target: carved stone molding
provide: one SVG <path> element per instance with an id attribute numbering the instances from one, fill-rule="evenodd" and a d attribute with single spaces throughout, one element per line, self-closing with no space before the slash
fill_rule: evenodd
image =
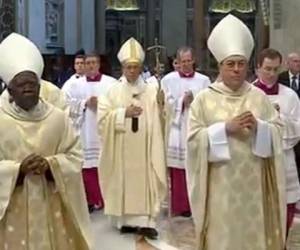
<path id="1" fill-rule="evenodd" d="M 57 46 L 61 45 L 62 36 L 63 22 L 63 9 L 64 1 L 62 0 L 46 0 L 45 3 L 45 11 L 46 11 L 45 15 L 46 23 L 45 22 L 46 28 L 46 40 L 48 45 Z"/>
<path id="2" fill-rule="evenodd" d="M 13 0 L 0 0 L 0 41 L 1 41 L 12 32 L 15 30 L 15 1 Z"/>

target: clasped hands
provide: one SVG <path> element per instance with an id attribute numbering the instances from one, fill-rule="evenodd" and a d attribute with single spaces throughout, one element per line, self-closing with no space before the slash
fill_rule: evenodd
<path id="1" fill-rule="evenodd" d="M 92 96 L 86 101 L 85 106 L 95 112 L 97 111 L 98 98 L 96 96 Z"/>
<path id="2" fill-rule="evenodd" d="M 133 105 L 132 103 L 131 105 L 126 108 L 126 110 L 125 117 L 128 118 L 137 117 L 141 115 L 143 110 L 141 107 Z"/>
<path id="3" fill-rule="evenodd" d="M 194 98 L 192 91 L 189 91 L 185 92 L 183 99 L 183 104 L 184 108 L 189 108 L 191 103 L 193 102 Z"/>
<path id="4" fill-rule="evenodd" d="M 43 157 L 34 153 L 25 158 L 21 163 L 20 168 L 20 172 L 24 175 L 26 175 L 30 173 L 37 175 L 42 175 L 46 173 L 46 172 L 50 167 L 50 166 L 47 160 Z"/>
<path id="5" fill-rule="evenodd" d="M 252 131 L 256 131 L 257 127 L 257 121 L 253 114 L 249 111 L 247 111 L 243 113 L 226 122 L 225 129 L 226 127 L 226 132 L 230 135 L 234 135 L 243 133 L 243 130 L 247 129 Z"/>

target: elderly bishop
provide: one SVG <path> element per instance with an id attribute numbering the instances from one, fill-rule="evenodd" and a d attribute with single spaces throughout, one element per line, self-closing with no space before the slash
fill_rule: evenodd
<path id="1" fill-rule="evenodd" d="M 114 217 L 121 232 L 127 232 L 137 233 L 150 238 L 157 238 L 157 233 L 154 220 L 160 211 L 160 206 L 165 197 L 166 191 L 166 166 L 164 154 L 164 145 L 159 116 L 159 109 L 156 97 L 158 90 L 156 84 L 146 84 L 140 75 L 144 58 L 144 52 L 140 44 L 135 39 L 131 38 L 123 44 L 117 56 L 122 64 L 123 75 L 118 82 L 109 90 L 107 95 L 99 98 L 98 109 L 98 125 L 103 144 L 100 163 L 100 176 L 105 205 L 105 214 L 109 215 Z"/>

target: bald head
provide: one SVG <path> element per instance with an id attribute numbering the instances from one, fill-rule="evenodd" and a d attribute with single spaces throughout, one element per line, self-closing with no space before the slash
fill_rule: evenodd
<path id="1" fill-rule="evenodd" d="M 290 72 L 294 75 L 299 74 L 300 72 L 300 54 L 296 52 L 293 52 L 289 54 L 287 58 L 287 66 Z"/>

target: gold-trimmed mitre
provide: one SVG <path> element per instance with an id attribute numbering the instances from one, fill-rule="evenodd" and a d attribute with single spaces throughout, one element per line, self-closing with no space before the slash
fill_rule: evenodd
<path id="1" fill-rule="evenodd" d="M 123 44 L 119 51 L 117 56 L 121 64 L 133 63 L 137 63 L 142 64 L 145 58 L 145 54 L 143 49 L 141 45 L 136 39 L 132 38 L 130 38 Z"/>

